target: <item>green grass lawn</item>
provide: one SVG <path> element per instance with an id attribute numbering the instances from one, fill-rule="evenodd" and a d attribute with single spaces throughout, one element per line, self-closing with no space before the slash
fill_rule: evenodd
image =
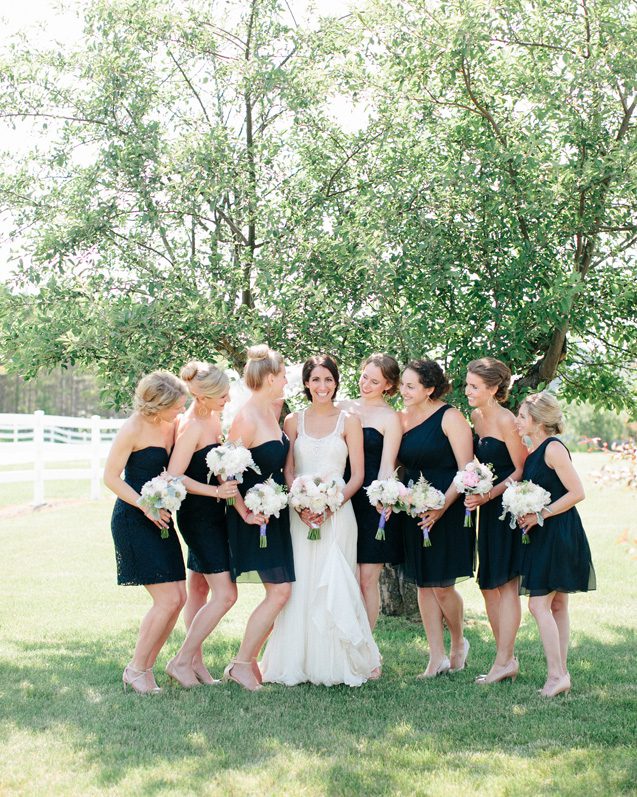
<path id="1" fill-rule="evenodd" d="M 580 507 L 593 549 L 599 590 L 572 598 L 571 695 L 546 702 L 536 694 L 545 677 L 545 665 L 535 624 L 525 609 L 517 647 L 522 673 L 516 682 L 481 689 L 472 679 L 488 667 L 494 650 L 478 589 L 473 582 L 462 583 L 471 651 L 467 671 L 428 682 L 414 680 L 426 660 L 426 643 L 419 623 L 383 617 L 376 632 L 385 665 L 382 679 L 357 689 L 270 686 L 252 695 L 233 685 L 185 691 L 168 686 L 160 696 L 142 698 L 122 691 L 121 674 L 134 645 L 138 623 L 148 604 L 143 588 L 117 588 L 109 522 L 112 500 L 68 502 L 73 494 L 66 482 L 53 506 L 36 511 L 5 508 L 27 499 L 14 485 L 0 488 L 0 543 L 4 562 L 0 611 L 0 795 L 434 795 L 598 795 L 637 794 L 637 555 L 616 540 L 625 532 L 636 539 L 635 495 L 616 487 L 603 493 L 585 476 L 601 461 L 592 455 L 576 455 L 577 467 L 585 477 L 589 499 Z M 237 649 L 246 617 L 261 596 L 260 586 L 240 585 L 240 601 L 206 644 L 207 661 L 217 676 Z M 160 656 L 156 670 L 161 685 L 167 685 L 162 667 L 184 638 L 181 625 Z"/>

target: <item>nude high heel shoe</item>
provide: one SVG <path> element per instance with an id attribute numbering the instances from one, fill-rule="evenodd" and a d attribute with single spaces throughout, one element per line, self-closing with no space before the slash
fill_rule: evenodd
<path id="1" fill-rule="evenodd" d="M 450 669 L 450 662 L 449 658 L 445 656 L 441 661 L 437 668 L 435 672 L 430 674 L 426 673 L 426 671 L 417 675 L 416 679 L 420 680 L 424 680 L 437 677 L 437 676 L 449 673 Z"/>
<path id="2" fill-rule="evenodd" d="M 499 672 L 493 675 L 487 674 L 478 676 L 475 680 L 475 684 L 486 685 L 503 682 L 505 680 L 510 679 L 514 682 L 519 672 L 519 663 L 516 657 L 513 657 L 509 663 Z"/>
<path id="3" fill-rule="evenodd" d="M 256 682 L 254 686 L 249 686 L 241 681 L 232 674 L 232 669 L 236 664 L 243 665 L 248 665 L 252 669 L 252 662 L 246 662 L 233 659 L 226 667 L 221 680 L 225 683 L 232 681 L 248 691 L 253 692 L 260 690 L 264 687 L 255 679 Z"/>
<path id="4" fill-rule="evenodd" d="M 548 679 L 542 690 L 540 690 L 540 695 L 545 698 L 553 698 L 560 694 L 566 694 L 570 691 L 571 687 L 570 675 L 567 673 L 556 680 L 555 678 Z"/>
<path id="5" fill-rule="evenodd" d="M 147 673 L 152 670 L 137 670 L 129 664 L 125 667 L 122 677 L 124 691 L 129 687 L 138 694 L 146 695 L 151 694 L 157 694 L 162 691 L 160 687 L 156 686 L 149 686 L 146 679 Z"/>
<path id="6" fill-rule="evenodd" d="M 449 673 L 455 673 L 464 670 L 466 665 L 470 648 L 470 644 L 468 640 L 463 637 L 463 657 L 461 666 L 454 668 L 449 668 Z"/>

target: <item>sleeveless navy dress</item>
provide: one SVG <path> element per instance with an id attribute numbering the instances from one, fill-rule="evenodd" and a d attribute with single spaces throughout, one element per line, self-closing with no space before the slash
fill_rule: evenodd
<path id="1" fill-rule="evenodd" d="M 365 488 L 378 477 L 382 456 L 384 437 L 375 427 L 363 427 L 364 443 L 364 466 L 365 472 L 363 485 L 351 498 L 358 527 L 357 550 L 357 563 L 383 563 L 398 564 L 403 562 L 404 558 L 401 526 L 397 515 L 391 515 L 385 526 L 385 541 L 375 539 L 380 516 L 375 507 L 370 504 Z"/>
<path id="2" fill-rule="evenodd" d="M 479 565 L 477 576 L 478 584 L 482 590 L 494 589 L 507 583 L 520 574 L 521 536 L 510 528 L 508 519 L 499 520 L 502 510 L 502 500 L 500 496 L 479 507 L 478 548 Z M 502 440 L 488 436 L 480 438 L 476 435 L 474 439 L 474 452 L 479 461 L 484 464 L 492 464 L 496 475 L 494 486 L 507 479 L 515 469 L 506 445 Z"/>
<path id="3" fill-rule="evenodd" d="M 161 530 L 145 516 L 141 510 L 118 498 L 114 505 L 111 522 L 111 529 L 115 547 L 118 585 L 144 585 L 186 580 L 181 547 L 172 520 L 169 527 L 169 536 L 166 540 L 161 537 Z M 124 481 L 140 493 L 143 484 L 161 473 L 168 466 L 169 454 L 163 446 L 151 446 L 131 453 L 125 467 Z"/>
<path id="4" fill-rule="evenodd" d="M 464 505 L 460 496 L 433 526 L 430 531 L 431 547 L 423 547 L 421 528 L 417 525 L 420 520 L 402 513 L 404 534 L 405 556 L 404 571 L 407 578 L 414 581 L 420 587 L 448 587 L 473 575 L 475 552 L 475 528 L 464 528 Z M 446 492 L 458 470 L 457 463 L 448 439 L 442 429 L 442 418 L 451 405 L 444 405 L 424 421 L 404 434 L 397 459 L 405 466 L 405 484 L 411 479 L 415 482 L 421 474 L 437 489 Z"/>
<path id="5" fill-rule="evenodd" d="M 566 512 L 546 518 L 543 526 L 535 525 L 529 533 L 529 544 L 522 545 L 520 594 L 532 597 L 546 595 L 554 591 L 567 593 L 594 590 L 597 586 L 589 545 L 577 509 L 573 507 Z M 564 445 L 557 437 L 549 437 L 528 456 L 521 479 L 532 481 L 549 492 L 554 502 L 568 492 L 555 471 L 545 463 L 545 451 L 548 444 L 554 440 Z"/>
<path id="6" fill-rule="evenodd" d="M 295 581 L 294 566 L 288 507 L 282 510 L 278 519 L 272 515 L 267 526 L 267 548 L 259 548 L 259 526 L 244 523 L 236 509 L 228 506 L 227 518 L 230 554 L 230 573 L 233 581 L 243 574 L 241 581 L 271 583 L 287 583 Z M 279 484 L 285 484 L 283 468 L 289 448 L 289 440 L 284 433 L 281 440 L 272 440 L 250 449 L 253 458 L 262 473 L 258 474 L 249 469 L 243 474 L 244 482 L 238 486 L 242 496 L 253 486 L 264 481 L 270 476 Z"/>
<path id="7" fill-rule="evenodd" d="M 178 528 L 189 548 L 187 567 L 194 572 L 210 574 L 229 571 L 229 551 L 226 521 L 226 508 L 225 501 L 206 496 L 188 493 L 177 513 Z M 219 444 L 212 444 L 195 451 L 185 473 L 188 477 L 205 484 L 207 480 L 208 468 L 205 460 L 208 452 Z"/>

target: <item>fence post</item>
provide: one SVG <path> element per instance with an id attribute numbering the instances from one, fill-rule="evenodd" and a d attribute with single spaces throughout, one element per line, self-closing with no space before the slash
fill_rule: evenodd
<path id="1" fill-rule="evenodd" d="M 91 415 L 91 479 L 90 498 L 97 501 L 101 496 L 101 481 L 100 458 L 101 437 L 100 430 L 100 415 Z"/>
<path id="2" fill-rule="evenodd" d="M 44 485 L 44 411 L 38 410 L 33 413 L 33 434 L 34 456 L 34 474 L 33 503 L 34 507 L 42 506 L 45 502 Z"/>

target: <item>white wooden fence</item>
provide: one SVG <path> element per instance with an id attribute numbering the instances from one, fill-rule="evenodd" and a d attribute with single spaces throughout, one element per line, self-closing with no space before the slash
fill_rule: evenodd
<path id="1" fill-rule="evenodd" d="M 106 456 L 112 440 L 123 423 L 124 419 L 103 419 L 96 415 L 87 418 L 45 415 L 43 411 L 38 410 L 32 414 L 0 414 L 0 485 L 33 481 L 33 504 L 37 506 L 45 503 L 45 482 L 55 480 L 90 480 L 90 498 L 100 499 L 103 470 L 102 461 Z M 87 468 L 46 468 L 47 463 L 56 463 L 86 461 Z M 16 466 L 31 464 L 29 468 L 20 469 Z"/>

